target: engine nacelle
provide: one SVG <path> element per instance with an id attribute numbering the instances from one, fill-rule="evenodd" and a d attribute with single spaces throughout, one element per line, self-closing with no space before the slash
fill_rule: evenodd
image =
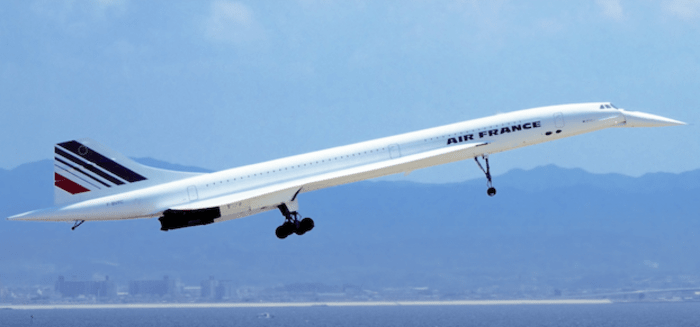
<path id="1" fill-rule="evenodd" d="M 212 208 L 208 208 L 195 210 L 176 210 L 168 209 L 163 212 L 163 216 L 159 218 L 161 225 L 161 230 L 164 231 L 175 229 L 209 224 L 213 223 L 215 219 L 221 217 L 221 213 L 219 207 Z"/>

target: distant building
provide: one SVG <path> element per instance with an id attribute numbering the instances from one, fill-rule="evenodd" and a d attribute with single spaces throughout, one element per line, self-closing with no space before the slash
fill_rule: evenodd
<path id="1" fill-rule="evenodd" d="M 216 280 L 212 275 L 209 279 L 201 282 L 201 289 L 200 294 L 201 298 L 211 300 L 226 300 L 232 298 L 236 295 L 236 291 L 233 286 L 232 282 L 227 280 Z"/>
<path id="2" fill-rule="evenodd" d="M 59 276 L 58 280 L 55 285 L 55 290 L 63 297 L 93 296 L 99 298 L 111 298 L 116 296 L 116 287 L 112 281 L 110 281 L 108 275 L 104 281 L 66 281 L 63 276 Z"/>
<path id="3" fill-rule="evenodd" d="M 164 276 L 163 280 L 130 281 L 129 284 L 129 294 L 133 296 L 139 295 L 148 296 L 156 296 L 175 295 L 179 293 L 177 287 L 175 280 L 170 280 L 168 276 Z"/>

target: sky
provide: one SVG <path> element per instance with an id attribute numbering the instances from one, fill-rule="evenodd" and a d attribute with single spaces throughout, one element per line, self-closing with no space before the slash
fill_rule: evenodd
<path id="1" fill-rule="evenodd" d="M 526 108 L 569 103 L 609 101 L 622 108 L 647 112 L 691 123 L 687 126 L 646 129 L 611 129 L 492 155 L 491 164 L 495 176 L 516 168 L 527 169 L 550 164 L 597 173 L 619 173 L 636 177 L 651 172 L 681 172 L 700 168 L 700 0 L 644 1 L 603 0 L 595 1 L 313 1 L 147 1 L 107 0 L 39 1 L 3 1 L 0 16 L 0 169 L 11 169 L 25 163 L 52 158 L 54 143 L 90 137 L 130 157 L 150 157 L 168 162 L 219 170 Z M 471 160 L 426 169 L 392 179 L 434 183 L 456 182 L 484 176 Z"/>

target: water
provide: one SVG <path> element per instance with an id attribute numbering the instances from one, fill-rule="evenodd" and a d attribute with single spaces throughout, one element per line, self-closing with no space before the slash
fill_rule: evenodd
<path id="1" fill-rule="evenodd" d="M 466 306 L 356 307 L 250 308 L 155 309 L 81 309 L 31 310 L 0 310 L 0 326 L 46 326 L 59 327 L 106 326 L 184 326 L 193 327 L 226 326 L 398 326 L 406 327 L 419 326 L 554 326 L 558 327 L 577 326 L 633 326 L 637 327 L 652 326 L 700 326 L 700 303 L 636 303 L 632 304 L 586 305 L 504 305 Z M 263 318 L 268 313 L 271 318 Z"/>

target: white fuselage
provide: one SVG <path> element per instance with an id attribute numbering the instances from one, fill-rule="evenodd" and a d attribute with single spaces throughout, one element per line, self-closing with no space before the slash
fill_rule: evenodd
<path id="1" fill-rule="evenodd" d="M 202 201 L 232 194 L 239 194 L 316 176 L 342 171 L 350 172 L 339 177 L 328 178 L 327 182 L 316 182 L 300 189 L 297 193 L 398 173 L 406 173 L 417 169 L 504 151 L 625 124 L 626 119 L 623 111 L 596 103 L 585 103 L 537 108 L 506 113 L 374 140 L 343 146 L 230 169 L 84 201 L 62 207 L 30 212 L 16 219 L 39 217 L 27 220 L 106 220 L 157 217 L 166 209 L 185 205 L 194 201 Z M 229 204 L 222 213 L 222 220 L 241 217 L 271 209 L 276 203 L 242 202 Z M 463 151 L 449 153 L 422 159 L 422 154 L 471 143 L 481 143 L 480 146 L 467 148 Z M 384 165 L 388 161 L 399 161 L 403 158 L 408 161 L 395 165 Z M 376 165 L 377 169 L 358 169 L 369 165 Z M 350 174 L 356 167 L 358 172 Z"/>

